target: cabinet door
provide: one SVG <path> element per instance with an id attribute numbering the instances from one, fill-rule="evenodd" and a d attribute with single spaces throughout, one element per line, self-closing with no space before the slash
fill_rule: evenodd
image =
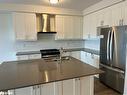
<path id="1" fill-rule="evenodd" d="M 28 55 L 29 59 L 40 59 L 41 58 L 41 54 L 31 54 L 33 55 Z"/>
<path id="2" fill-rule="evenodd" d="M 63 16 L 57 15 L 56 18 L 56 30 L 57 32 L 56 39 L 82 39 L 82 17 L 78 16 Z"/>
<path id="3" fill-rule="evenodd" d="M 93 14 L 90 14 L 84 17 L 84 24 L 83 29 L 84 27 L 83 32 L 84 39 L 92 39 L 97 37 L 97 18 L 96 13 L 91 13 Z"/>
<path id="4" fill-rule="evenodd" d="M 29 56 L 27 55 L 19 55 L 21 56 L 17 56 L 17 60 L 28 60 L 29 58 Z"/>
<path id="5" fill-rule="evenodd" d="M 56 32 L 57 32 L 56 36 L 56 40 L 59 39 L 64 39 L 64 20 L 63 16 L 57 15 L 56 16 Z"/>
<path id="6" fill-rule="evenodd" d="M 127 2 L 122 2 L 124 3 L 123 6 L 122 11 L 122 15 L 124 16 L 123 19 L 124 17 L 123 21 L 123 25 L 127 25 Z"/>
<path id="7" fill-rule="evenodd" d="M 97 22 L 97 27 L 103 26 L 104 24 L 104 12 L 105 11 L 101 10 L 96 12 Z"/>
<path id="8" fill-rule="evenodd" d="M 75 93 L 74 91 L 75 94 L 73 95 L 81 95 L 81 82 L 80 78 L 76 78 L 74 84 L 74 89 Z"/>
<path id="9" fill-rule="evenodd" d="M 73 38 L 75 38 L 75 39 L 82 39 L 83 38 L 83 17 L 80 17 L 80 16 L 75 16 L 75 17 L 73 17 L 73 23 L 72 23 L 73 27 L 72 28 L 73 28 Z M 73 24 L 74 24 L 74 25 Z"/>
<path id="10" fill-rule="evenodd" d="M 90 20 L 91 24 L 89 25 L 90 27 L 89 31 L 90 29 L 90 38 L 93 39 L 91 38 L 96 38 L 97 36 L 97 18 L 96 13 L 92 13 L 91 15 L 90 13 Z"/>
<path id="11" fill-rule="evenodd" d="M 53 83 L 49 83 L 41 85 L 41 95 L 56 95 L 55 92 L 56 94 L 55 90 L 56 92 L 55 87 L 55 82 Z"/>
<path id="12" fill-rule="evenodd" d="M 89 31 L 90 27 L 90 19 L 89 15 L 85 16 L 84 15 L 83 22 L 83 38 L 86 39 L 90 38 L 90 29 Z"/>
<path id="13" fill-rule="evenodd" d="M 123 16 L 122 13 L 123 15 L 122 10 L 123 3 L 119 3 L 121 4 L 117 4 L 113 6 L 112 7 L 112 16 L 111 14 L 112 18 L 112 26 L 117 26 L 122 25 Z"/>
<path id="14" fill-rule="evenodd" d="M 8 95 L 15 95 L 15 90 L 8 90 Z"/>
<path id="15" fill-rule="evenodd" d="M 32 13 L 27 13 L 23 14 L 25 15 L 25 24 L 26 36 L 26 40 L 28 40 L 32 41 L 33 40 L 34 41 L 35 40 L 36 42 L 37 38 L 37 34 L 36 21 L 36 14 Z"/>
<path id="16" fill-rule="evenodd" d="M 33 86 L 32 89 L 32 95 L 41 95 L 41 85 L 35 85 L 37 86 Z"/>
<path id="17" fill-rule="evenodd" d="M 31 87 L 27 87 L 23 88 L 15 89 L 15 95 L 33 95 L 32 90 L 34 89 Z"/>
<path id="18" fill-rule="evenodd" d="M 70 55 L 71 56 L 75 58 L 80 60 L 81 58 L 81 52 L 79 51 L 75 51 L 77 52 L 71 52 Z"/>
<path id="19" fill-rule="evenodd" d="M 92 65 L 92 58 L 90 53 L 85 52 L 81 52 L 81 60 L 85 63 L 91 65 Z"/>
<path id="20" fill-rule="evenodd" d="M 99 62 L 100 64 L 99 59 L 100 58 L 99 55 L 92 55 L 93 62 L 93 66 L 99 69 Z"/>
<path id="21" fill-rule="evenodd" d="M 63 16 L 64 18 L 64 35 L 65 33 L 64 39 L 73 39 L 74 27 L 74 17 L 72 16 Z"/>
<path id="22" fill-rule="evenodd" d="M 62 93 L 63 91 L 62 95 L 75 95 L 75 79 L 69 79 L 71 80 L 66 80 L 62 81 Z"/>
<path id="23" fill-rule="evenodd" d="M 81 90 L 80 85 L 81 85 L 80 82 L 80 78 L 75 78 L 77 79 L 73 79 L 61 81 L 55 83 L 55 95 L 80 95 L 80 88 Z"/>
<path id="24" fill-rule="evenodd" d="M 13 13 L 13 21 L 15 34 L 16 40 L 22 40 L 26 39 L 26 30 L 25 27 L 26 29 L 25 24 L 25 17 L 24 13 Z"/>
<path id="25" fill-rule="evenodd" d="M 110 7 L 108 8 L 106 8 L 102 10 L 103 14 L 103 22 L 104 20 L 103 25 L 104 26 L 112 26 L 112 22 L 111 24 L 112 20 L 112 8 Z"/>
<path id="26" fill-rule="evenodd" d="M 80 88 L 81 94 L 79 95 L 94 95 L 94 76 L 87 76 L 89 77 L 84 77 L 80 78 L 80 83 L 81 85 L 80 84 L 81 90 Z"/>
<path id="27" fill-rule="evenodd" d="M 35 40 L 33 41 L 37 40 L 37 36 L 36 23 L 36 14 L 32 13 L 13 13 L 13 18 L 14 26 L 14 30 L 16 38 L 16 40 L 27 41 L 32 41 Z"/>

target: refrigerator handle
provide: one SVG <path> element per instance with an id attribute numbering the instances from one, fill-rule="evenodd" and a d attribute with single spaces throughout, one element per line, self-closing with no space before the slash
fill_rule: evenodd
<path id="1" fill-rule="evenodd" d="M 108 34 L 107 43 L 107 59 L 109 62 L 109 54 L 110 56 L 109 51 L 110 39 L 110 35 L 111 31 L 109 30 Z"/>
<path id="2" fill-rule="evenodd" d="M 113 57 L 112 52 L 113 54 L 113 40 L 114 30 L 112 29 L 110 42 L 110 60 L 114 59 L 111 57 Z M 112 65 L 112 64 L 111 63 L 111 65 Z"/>
<path id="3" fill-rule="evenodd" d="M 113 68 L 111 67 L 100 63 L 100 67 L 101 66 L 109 70 L 116 71 L 114 72 L 125 74 L 125 71 L 115 68 Z"/>

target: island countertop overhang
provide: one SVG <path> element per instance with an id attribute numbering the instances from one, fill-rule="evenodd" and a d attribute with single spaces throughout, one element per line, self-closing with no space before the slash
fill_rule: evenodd
<path id="1" fill-rule="evenodd" d="M 53 82 L 55 82 L 65 80 L 82 77 L 94 75 L 99 74 L 104 72 L 83 62 L 77 59 L 70 57 L 69 60 L 62 60 L 62 61 L 60 64 L 59 61 L 46 60 L 42 59 L 26 60 L 19 61 L 3 62 L 0 66 L 0 91 L 4 90 L 8 90 L 20 88 L 25 87 L 42 84 Z"/>

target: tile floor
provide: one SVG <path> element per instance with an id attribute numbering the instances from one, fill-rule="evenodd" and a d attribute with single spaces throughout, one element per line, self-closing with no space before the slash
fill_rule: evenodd
<path id="1" fill-rule="evenodd" d="M 103 84 L 99 82 L 99 79 L 95 78 L 95 92 L 94 90 L 95 94 L 96 95 L 122 95 L 113 90 Z"/>

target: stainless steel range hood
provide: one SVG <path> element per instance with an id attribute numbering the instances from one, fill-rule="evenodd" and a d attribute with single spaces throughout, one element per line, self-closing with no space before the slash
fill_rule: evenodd
<path id="1" fill-rule="evenodd" d="M 35 15 L 37 16 L 37 32 L 40 33 L 56 33 L 55 28 L 55 15 L 49 14 L 39 14 Z"/>

